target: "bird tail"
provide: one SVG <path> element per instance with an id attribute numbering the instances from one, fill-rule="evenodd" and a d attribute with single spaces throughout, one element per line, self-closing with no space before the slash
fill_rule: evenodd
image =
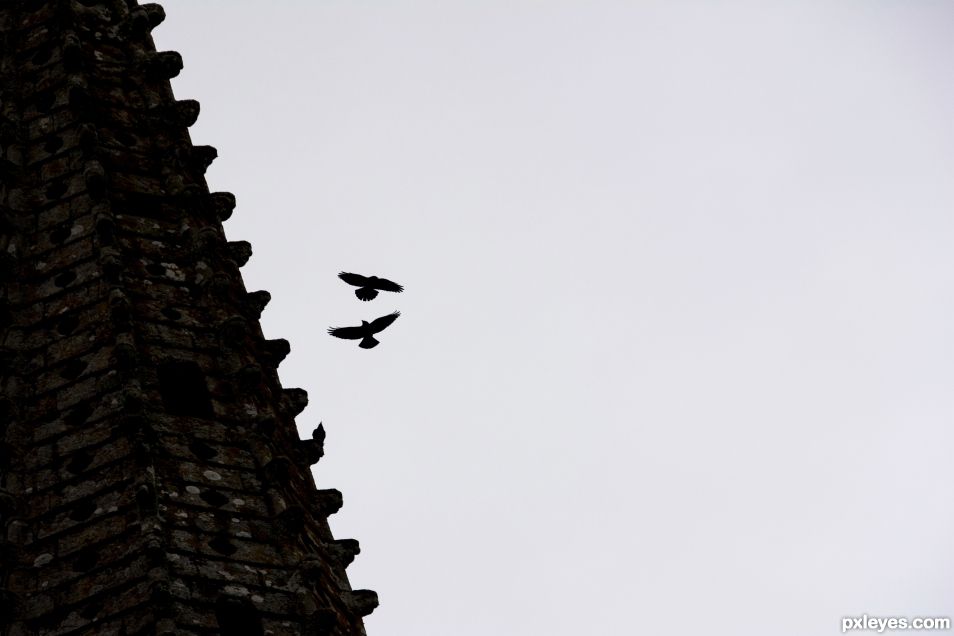
<path id="1" fill-rule="evenodd" d="M 375 298 L 378 294 L 377 290 L 370 288 L 360 288 L 355 291 L 356 296 L 363 301 L 369 301 Z"/>
<path id="2" fill-rule="evenodd" d="M 379 341 L 372 336 L 368 334 L 359 344 L 359 348 L 370 349 L 378 345 Z"/>

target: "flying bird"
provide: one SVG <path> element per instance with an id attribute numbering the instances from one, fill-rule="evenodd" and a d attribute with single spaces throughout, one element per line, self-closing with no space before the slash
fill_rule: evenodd
<path id="1" fill-rule="evenodd" d="M 361 339 L 359 347 L 367 349 L 375 347 L 380 342 L 372 336 L 382 331 L 394 322 L 400 315 L 400 311 L 396 311 L 391 314 L 377 318 L 371 322 L 363 321 L 361 326 L 347 327 L 329 328 L 328 333 L 333 336 L 344 339 Z"/>
<path id="2" fill-rule="evenodd" d="M 369 301 L 373 299 L 378 295 L 378 291 L 402 292 L 404 287 L 389 280 L 374 276 L 366 277 L 355 273 L 340 272 L 339 278 L 349 284 L 360 288 L 355 290 L 355 294 L 361 301 Z"/>

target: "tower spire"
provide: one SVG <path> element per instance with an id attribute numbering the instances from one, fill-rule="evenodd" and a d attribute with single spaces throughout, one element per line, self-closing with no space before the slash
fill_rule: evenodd
<path id="1" fill-rule="evenodd" d="M 227 242 L 221 225 L 236 207 L 232 194 L 209 192 L 203 174 L 217 154 L 213 147 L 192 145 L 188 129 L 200 112 L 197 101 L 174 99 L 169 81 L 183 66 L 177 52 L 156 52 L 150 33 L 166 17 L 160 5 L 121 0 L 18 0 L 0 5 L 0 339 L 0 426 L 0 634 L 30 634 L 263 634 L 364 635 L 362 620 L 378 603 L 373 591 L 351 589 L 344 569 L 359 551 L 355 540 L 334 540 L 326 521 L 343 503 L 338 490 L 316 490 L 309 466 L 322 456 L 321 439 L 300 440 L 294 420 L 309 402 L 305 390 L 281 386 L 276 369 L 290 348 L 285 340 L 265 340 L 258 319 L 270 295 L 246 290 L 239 269 L 252 254 L 248 242 Z"/>

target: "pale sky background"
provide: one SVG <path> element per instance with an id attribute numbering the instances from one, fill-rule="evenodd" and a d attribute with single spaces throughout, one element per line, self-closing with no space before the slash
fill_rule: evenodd
<path id="1" fill-rule="evenodd" d="M 207 180 L 239 199 L 227 235 L 252 242 L 255 253 L 244 273 L 247 286 L 274 294 L 262 320 L 266 335 L 293 343 L 280 374 L 285 386 L 308 389 L 312 403 L 297 420 L 306 435 L 322 419 L 329 435 L 318 484 L 342 490 L 346 506 L 331 521 L 336 536 L 358 538 L 363 551 L 349 570 L 354 587 L 376 589 L 382 604 L 365 622 L 370 636 L 837 635 L 842 615 L 954 615 L 954 29 L 954 2 L 905 0 L 752 2 L 497 0 L 314 1 L 164 0 L 168 20 L 154 32 L 158 47 L 182 52 L 186 68 L 174 82 L 177 97 L 203 104 L 192 139 L 220 149 Z M 324 332 L 397 310 L 404 314 L 368 352 Z M 407 289 L 364 304 L 335 275 L 341 270 L 392 277 Z"/>

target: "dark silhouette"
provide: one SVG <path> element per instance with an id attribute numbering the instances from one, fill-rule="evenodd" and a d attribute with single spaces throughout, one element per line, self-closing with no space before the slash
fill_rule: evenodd
<path id="1" fill-rule="evenodd" d="M 389 280 L 380 278 L 373 276 L 367 277 L 353 273 L 341 272 L 338 277 L 350 285 L 352 285 L 360 288 L 355 291 L 355 295 L 362 301 L 369 301 L 375 298 L 378 294 L 378 290 L 394 292 L 399 293 L 403 291 L 404 287 Z"/>
<path id="2" fill-rule="evenodd" d="M 150 33 L 166 16 L 157 0 L 0 0 L 0 433 L 0 634 L 183 634 L 209 636 L 264 636 L 268 634 L 365 635 L 363 619 L 378 603 L 374 591 L 350 589 L 345 568 L 358 551 L 357 541 L 331 537 L 327 518 L 342 507 L 342 494 L 333 488 L 316 489 L 309 467 L 324 455 L 324 429 L 300 437 L 294 419 L 308 404 L 307 391 L 282 385 L 276 371 L 290 347 L 282 338 L 263 340 L 259 320 L 271 294 L 247 290 L 239 270 L 251 253 L 248 242 L 227 240 L 222 225 L 236 207 L 234 194 L 211 191 L 203 175 L 217 151 L 192 144 L 188 130 L 201 110 L 196 100 L 174 100 L 169 80 L 183 67 L 179 53 L 156 50 Z M 192 298 L 172 281 L 181 270 L 195 275 Z M 42 248 L 45 267 L 38 268 L 33 250 L 5 248 L 16 243 Z M 179 498 L 165 494 L 185 487 L 182 475 L 197 483 Z M 163 445 L 151 438 L 153 418 L 160 419 Z M 107 512 L 114 494 L 121 492 L 118 515 Z M 197 520 L 160 529 L 164 518 Z M 231 348 L 220 361 L 209 350 L 213 348 Z M 174 211 L 177 230 L 162 221 Z M 147 534 L 127 528 L 132 517 Z M 149 466 L 148 475 L 132 469 L 132 464 Z"/>
<path id="3" fill-rule="evenodd" d="M 323 445 L 326 435 L 325 430 L 323 426 L 323 422 L 319 422 L 319 424 L 317 428 L 313 430 L 312 435 L 312 439 L 318 444 Z"/>
<path id="4" fill-rule="evenodd" d="M 382 331 L 396 320 L 400 316 L 400 312 L 396 311 L 391 314 L 380 317 L 371 322 L 363 321 L 361 326 L 349 327 L 330 328 L 328 331 L 330 335 L 344 339 L 361 339 L 359 347 L 367 349 L 375 347 L 380 342 L 373 337 L 373 335 Z"/>

